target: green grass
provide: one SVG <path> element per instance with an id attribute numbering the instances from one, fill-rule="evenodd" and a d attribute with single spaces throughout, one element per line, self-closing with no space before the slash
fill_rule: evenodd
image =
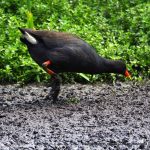
<path id="1" fill-rule="evenodd" d="M 100 0 L 102 1 L 90 0 L 85 1 L 83 0 L 61 0 L 63 1 L 55 0 L 51 1 L 43 0 L 22 0 L 24 1 L 15 0 L 9 1 L 1 0 L 0 5 L 1 5 L 0 12 L 0 31 L 1 35 L 0 42 L 0 83 L 7 82 L 7 83 L 14 82 L 39 82 L 47 80 L 50 77 L 40 68 L 33 61 L 30 57 L 25 46 L 21 44 L 19 39 L 21 34 L 18 30 L 18 27 L 26 27 L 38 29 L 45 29 L 69 32 L 78 35 L 94 47 L 95 47 L 99 54 L 105 57 L 113 59 L 122 59 L 126 62 L 129 69 L 132 74 L 133 79 L 140 80 L 144 78 L 150 78 L 150 6 L 150 2 L 145 0 L 133 0 L 129 1 L 125 0 L 113 0 L 115 1 L 107 0 Z M 83 78 L 91 81 L 98 80 L 112 80 L 116 78 L 113 74 L 109 75 L 97 75 L 91 78 L 89 75 L 77 74 L 62 75 L 68 82 L 68 77 L 79 80 Z"/>

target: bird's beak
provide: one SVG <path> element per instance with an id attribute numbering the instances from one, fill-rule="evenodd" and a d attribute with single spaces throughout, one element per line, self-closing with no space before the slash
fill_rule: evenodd
<path id="1" fill-rule="evenodd" d="M 128 78 L 131 79 L 132 79 L 131 76 L 132 75 L 128 72 L 127 68 L 124 75 Z"/>

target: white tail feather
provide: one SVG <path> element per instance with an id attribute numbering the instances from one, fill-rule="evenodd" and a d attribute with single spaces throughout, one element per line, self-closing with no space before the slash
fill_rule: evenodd
<path id="1" fill-rule="evenodd" d="M 24 38 L 27 38 L 25 39 L 29 41 L 27 42 L 30 42 L 32 44 L 37 44 L 38 42 L 36 39 L 27 32 L 25 30 L 25 32 L 24 36 L 23 34 Z"/>

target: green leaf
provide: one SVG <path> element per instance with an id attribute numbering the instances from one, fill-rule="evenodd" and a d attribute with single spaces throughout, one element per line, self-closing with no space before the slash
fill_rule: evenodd
<path id="1" fill-rule="evenodd" d="M 28 11 L 27 11 L 26 15 L 27 13 L 27 27 L 30 28 L 34 28 L 33 17 L 32 13 Z"/>
<path id="2" fill-rule="evenodd" d="M 77 73 L 78 75 L 88 81 L 90 81 L 90 78 L 88 76 L 83 73 Z"/>

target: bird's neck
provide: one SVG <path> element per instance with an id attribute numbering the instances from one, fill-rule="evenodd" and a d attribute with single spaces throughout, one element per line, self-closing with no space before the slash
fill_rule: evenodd
<path id="1" fill-rule="evenodd" d="M 107 58 L 101 58 L 99 59 L 98 68 L 98 72 L 101 73 L 121 73 L 119 69 L 120 65 L 119 67 L 118 61 L 106 59 Z"/>

